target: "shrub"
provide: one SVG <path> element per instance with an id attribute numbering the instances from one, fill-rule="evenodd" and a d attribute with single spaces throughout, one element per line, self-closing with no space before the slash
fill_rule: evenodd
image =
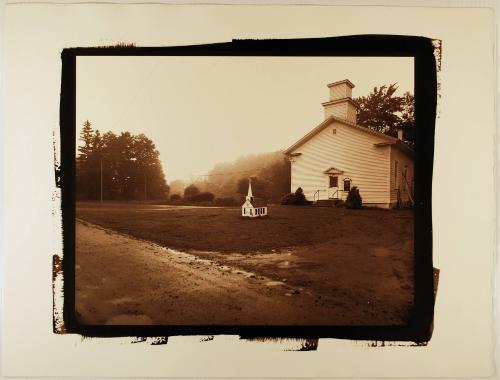
<path id="1" fill-rule="evenodd" d="M 298 187 L 294 195 L 295 200 L 294 204 L 297 205 L 305 205 L 307 202 L 306 198 L 301 187 Z"/>
<path id="2" fill-rule="evenodd" d="M 305 205 L 311 203 L 313 203 L 306 200 L 306 198 L 301 187 L 298 187 L 295 193 L 291 193 L 287 194 L 281 198 L 281 204 L 284 205 Z"/>
<path id="3" fill-rule="evenodd" d="M 354 209 L 360 209 L 362 206 L 362 199 L 359 192 L 358 188 L 355 186 L 350 189 L 345 204 L 347 208 Z"/>
<path id="4" fill-rule="evenodd" d="M 202 192 L 200 193 L 199 193 L 189 197 L 188 200 L 194 202 L 213 202 L 214 198 L 214 194 L 209 192 Z"/>
<path id="5" fill-rule="evenodd" d="M 346 203 L 346 202 L 342 200 L 338 200 L 335 204 L 335 207 L 342 208 L 340 207 L 345 207 Z"/>
<path id="6" fill-rule="evenodd" d="M 216 198 L 214 202 L 216 205 L 221 206 L 234 206 L 238 205 L 238 202 L 232 197 L 223 197 L 221 198 Z"/>
<path id="7" fill-rule="evenodd" d="M 295 204 L 295 197 L 294 193 L 290 193 L 285 195 L 281 198 L 281 204 L 284 205 L 288 205 Z"/>
<path id="8" fill-rule="evenodd" d="M 173 194 L 170 196 L 170 200 L 176 202 L 181 200 L 183 198 L 178 194 Z"/>
<path id="9" fill-rule="evenodd" d="M 188 198 L 187 199 L 197 195 L 201 193 L 200 192 L 198 188 L 194 185 L 193 186 L 192 184 L 185 188 L 184 193 L 184 198 Z"/>

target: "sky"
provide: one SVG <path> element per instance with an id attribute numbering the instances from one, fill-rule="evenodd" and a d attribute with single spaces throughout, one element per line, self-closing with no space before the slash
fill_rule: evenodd
<path id="1" fill-rule="evenodd" d="M 160 153 L 160 159 L 168 182 L 178 179 L 189 181 L 209 172 L 216 163 L 234 160 L 245 155 L 286 149 L 325 119 L 321 103 L 329 99 L 327 84 L 348 78 L 354 84 L 353 97 L 368 95 L 375 86 L 395 83 L 399 85 L 397 96 L 407 91 L 414 92 L 413 58 L 401 57 L 154 57 L 77 57 L 76 111 L 77 137 L 86 119 L 103 133 L 109 131 L 117 133 L 128 131 L 134 134 L 143 133 L 152 139 Z"/>

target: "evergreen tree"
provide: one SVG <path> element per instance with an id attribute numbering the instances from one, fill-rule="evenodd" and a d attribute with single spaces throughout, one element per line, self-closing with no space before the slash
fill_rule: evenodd
<path id="1" fill-rule="evenodd" d="M 359 189 L 355 186 L 353 187 L 352 187 L 348 193 L 345 204 L 347 208 L 354 209 L 360 209 L 362 206 L 362 198 L 360 194 Z"/>
<path id="2" fill-rule="evenodd" d="M 303 189 L 300 187 L 298 187 L 294 195 L 294 204 L 299 205 L 304 205 L 307 203 L 306 198 L 304 194 Z"/>
<path id="3" fill-rule="evenodd" d="M 84 144 L 78 147 L 78 151 L 80 155 L 80 160 L 86 160 L 92 151 L 92 147 L 93 137 L 94 132 L 91 124 L 89 120 L 85 120 L 82 130 L 80 134 L 80 139 Z"/>
<path id="4" fill-rule="evenodd" d="M 76 167 L 77 171 L 76 176 L 76 185 L 77 183 L 76 193 L 79 198 L 87 198 L 92 197 L 94 186 L 94 182 L 92 176 L 92 165 L 94 132 L 90 120 L 85 120 L 80 136 L 80 140 L 84 143 L 78 147 L 79 156 L 76 162 Z"/>

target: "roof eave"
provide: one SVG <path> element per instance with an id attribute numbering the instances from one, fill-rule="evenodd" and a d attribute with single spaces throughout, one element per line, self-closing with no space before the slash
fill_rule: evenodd
<path id="1" fill-rule="evenodd" d="M 287 149 L 284 152 L 285 155 L 291 155 L 295 149 L 296 149 L 302 145 L 315 135 L 317 133 L 318 133 L 326 126 L 331 122 L 335 120 L 334 116 L 330 116 L 314 128 L 295 143 Z"/>
<path id="2" fill-rule="evenodd" d="M 394 146 L 398 148 L 405 153 L 406 153 L 413 157 L 414 155 L 414 150 L 402 141 L 398 140 L 394 142 L 381 143 L 377 143 L 373 146 L 379 147 L 390 146 Z"/>
<path id="3" fill-rule="evenodd" d="M 350 80 L 346 79 L 339 81 L 330 83 L 326 86 L 329 88 L 333 86 L 338 85 L 343 83 L 347 83 L 351 88 L 354 88 L 355 86 Z"/>
<path id="4" fill-rule="evenodd" d="M 321 103 L 323 107 L 324 106 L 325 106 L 339 103 L 345 101 L 347 101 L 354 105 L 355 107 L 360 108 L 360 104 L 350 97 L 344 97 L 346 98 L 335 99 L 337 100 L 332 100 Z"/>
<path id="5" fill-rule="evenodd" d="M 375 131 L 365 127 L 362 127 L 346 120 L 334 116 L 330 116 L 322 122 L 299 140 L 294 144 L 284 151 L 284 155 L 290 155 L 295 150 L 317 134 L 322 131 L 321 130 L 332 122 L 338 122 L 351 127 L 355 128 L 360 131 L 371 134 L 374 136 L 381 138 L 389 142 L 395 143 L 400 140 L 394 137 L 386 135 L 380 132 Z"/>

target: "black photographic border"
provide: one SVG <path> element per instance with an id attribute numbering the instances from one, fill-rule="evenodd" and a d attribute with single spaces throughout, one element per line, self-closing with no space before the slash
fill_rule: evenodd
<path id="1" fill-rule="evenodd" d="M 61 54 L 62 62 L 60 105 L 60 140 L 61 163 L 56 172 L 56 182 L 61 191 L 63 238 L 63 317 L 65 333 L 73 333 L 94 337 L 114 337 L 123 336 L 146 337 L 185 335 L 211 335 L 224 334 L 244 337 L 281 337 L 314 339 L 321 338 L 333 338 L 378 341 L 410 341 L 424 344 L 430 340 L 432 333 L 434 309 L 434 282 L 432 252 L 432 183 L 437 92 L 436 61 L 432 40 L 426 37 L 386 35 L 356 35 L 322 38 L 258 40 L 234 40 L 230 42 L 188 46 L 162 47 L 142 47 L 128 46 L 106 47 L 81 47 L 64 49 Z M 77 56 L 193 56 L 330 57 L 414 57 L 415 126 L 414 215 L 414 267 L 415 289 L 414 308 L 407 325 L 389 326 L 226 326 L 202 325 L 171 326 L 149 325 L 85 325 L 78 322 L 75 307 L 75 211 L 76 91 L 76 60 Z"/>

